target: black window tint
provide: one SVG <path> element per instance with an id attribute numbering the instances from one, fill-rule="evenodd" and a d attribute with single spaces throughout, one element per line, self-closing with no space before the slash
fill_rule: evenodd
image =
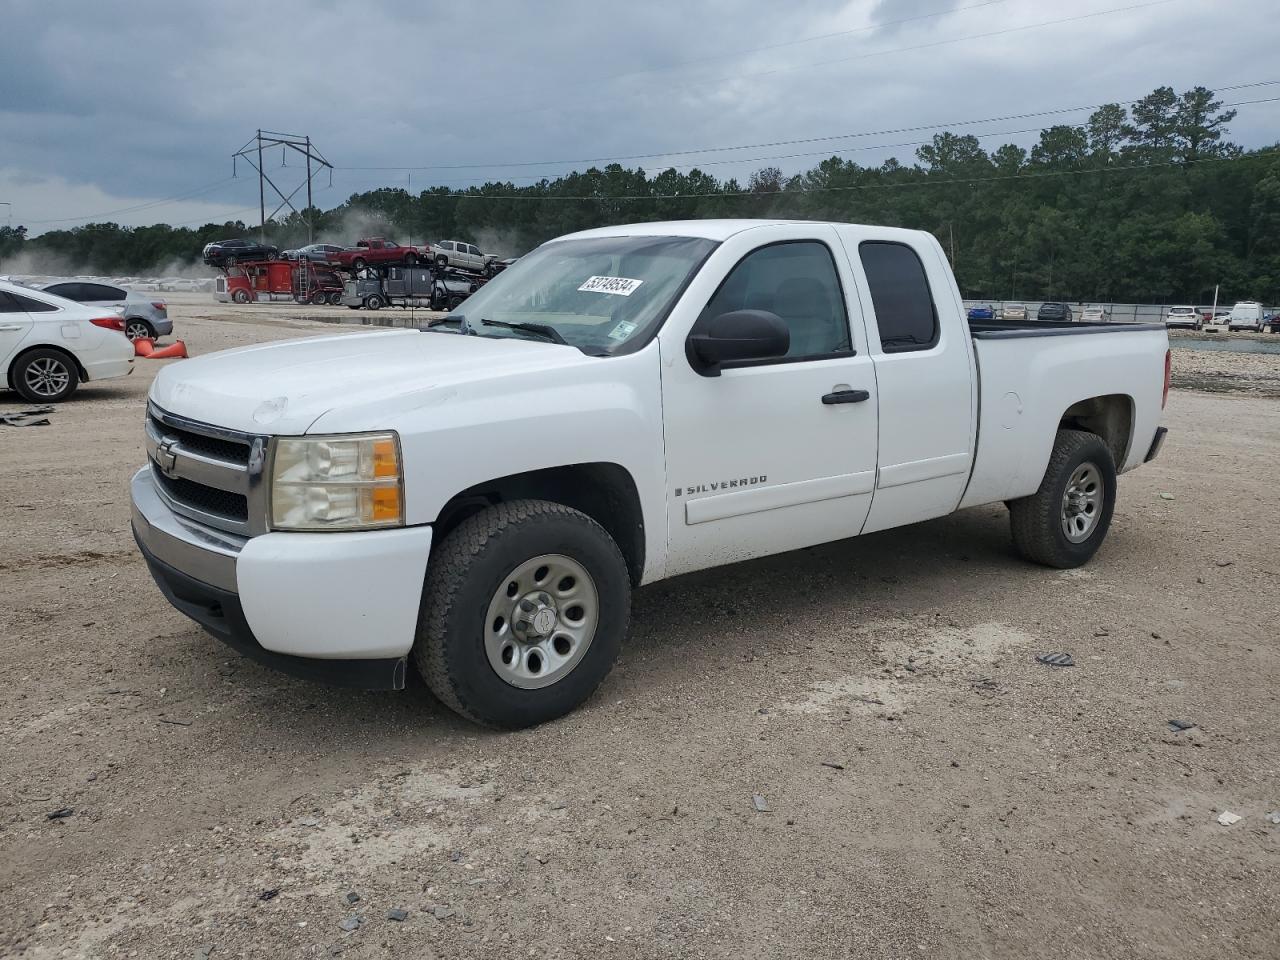
<path id="1" fill-rule="evenodd" d="M 19 308 L 29 313 L 44 312 L 51 312 L 57 310 L 58 308 L 50 304 L 27 297 L 15 293 L 11 293 Z"/>
<path id="2" fill-rule="evenodd" d="M 864 242 L 858 247 L 873 303 L 882 348 L 885 353 L 927 349 L 937 343 L 938 333 L 937 315 L 923 265 L 914 249 L 902 244 L 887 242 Z"/>
<path id="3" fill-rule="evenodd" d="M 757 309 L 775 313 L 787 324 L 790 334 L 789 358 L 816 357 L 846 353 L 851 350 L 850 333 L 843 295 L 830 251 L 824 244 L 814 241 L 797 241 L 771 245 L 752 252 L 735 266 L 699 317 L 699 324 L 726 312 L 742 309 Z"/>
<path id="4" fill-rule="evenodd" d="M 44 292 L 57 296 L 79 302 L 85 299 L 83 292 L 84 284 L 72 282 L 67 282 L 63 283 L 55 284 L 43 288 Z"/>
<path id="5" fill-rule="evenodd" d="M 124 300 L 127 295 L 125 291 L 121 289 L 109 286 L 98 284 L 85 284 L 88 295 L 85 299 L 90 300 L 109 301 Z"/>
<path id="6" fill-rule="evenodd" d="M 0 290 L 0 314 L 24 312 L 11 295 L 5 291 Z"/>

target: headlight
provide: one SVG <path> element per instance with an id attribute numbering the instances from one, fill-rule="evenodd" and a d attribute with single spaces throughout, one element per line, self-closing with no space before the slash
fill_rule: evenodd
<path id="1" fill-rule="evenodd" d="M 291 438 L 279 438 L 276 442 L 271 479 L 271 527 L 278 530 L 349 530 L 401 526 L 404 522 L 401 459 L 398 438 L 393 432 L 376 434 Z"/>

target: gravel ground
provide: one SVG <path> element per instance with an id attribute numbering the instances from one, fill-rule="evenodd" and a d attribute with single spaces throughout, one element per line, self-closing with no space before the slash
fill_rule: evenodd
<path id="1" fill-rule="evenodd" d="M 1277 644 L 1280 506 L 1273 492 L 1280 427 L 1275 399 L 1174 390 L 1165 419 L 1172 431 L 1160 460 L 1124 478 L 1111 537 L 1091 566 L 1067 573 L 1029 566 L 1011 555 L 1004 508 L 983 508 L 934 522 L 677 579 L 638 591 L 633 633 L 616 670 L 588 705 L 563 721 L 511 735 L 482 731 L 452 716 L 417 686 L 397 695 L 337 691 L 280 676 L 234 655 L 167 606 L 151 583 L 128 534 L 127 478 L 140 462 L 144 391 L 158 364 L 140 360 L 133 377 L 87 388 L 42 428 L 1 428 L 0 686 L 0 956 L 29 958 L 278 957 L 908 957 L 1269 958 L 1280 956 L 1280 828 L 1265 817 L 1280 806 Z M 193 301 L 173 311 L 193 353 L 283 337 L 351 330 L 292 320 L 299 307 L 216 307 Z M 1077 666 L 1051 669 L 1034 660 L 1045 651 L 1071 651 Z M 1180 379 L 1201 358 L 1175 351 Z M 1210 354 L 1226 376 L 1241 359 Z"/>

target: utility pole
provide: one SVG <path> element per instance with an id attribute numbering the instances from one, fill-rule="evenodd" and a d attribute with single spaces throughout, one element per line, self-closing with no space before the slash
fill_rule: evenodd
<path id="1" fill-rule="evenodd" d="M 263 162 L 263 149 L 277 146 L 293 150 L 307 158 L 305 183 L 307 198 L 307 224 L 309 241 L 314 239 L 312 187 L 313 176 L 325 168 L 329 169 L 331 182 L 333 167 L 315 147 L 309 136 L 297 135 L 258 129 L 254 137 L 233 154 L 233 175 L 235 175 L 237 159 L 242 159 L 257 172 L 259 182 L 260 204 L 260 233 L 262 240 L 266 240 L 266 222 L 274 217 L 286 206 L 295 213 L 300 213 L 292 203 L 293 198 L 302 188 L 304 184 L 300 183 L 287 195 L 265 172 Z M 281 201 L 269 216 L 265 209 L 265 192 L 268 185 Z M 313 171 L 313 162 L 319 167 Z"/>

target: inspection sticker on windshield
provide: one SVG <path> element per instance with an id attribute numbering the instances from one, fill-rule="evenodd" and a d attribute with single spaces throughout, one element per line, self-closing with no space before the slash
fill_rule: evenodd
<path id="1" fill-rule="evenodd" d="M 618 277 L 596 276 L 591 276 L 577 289 L 581 292 L 597 292 L 625 296 L 629 296 L 642 284 L 642 280 Z"/>
<path id="2" fill-rule="evenodd" d="M 620 321 L 608 335 L 610 339 L 619 340 L 623 340 L 630 336 L 636 328 L 636 324 L 629 321 Z"/>

